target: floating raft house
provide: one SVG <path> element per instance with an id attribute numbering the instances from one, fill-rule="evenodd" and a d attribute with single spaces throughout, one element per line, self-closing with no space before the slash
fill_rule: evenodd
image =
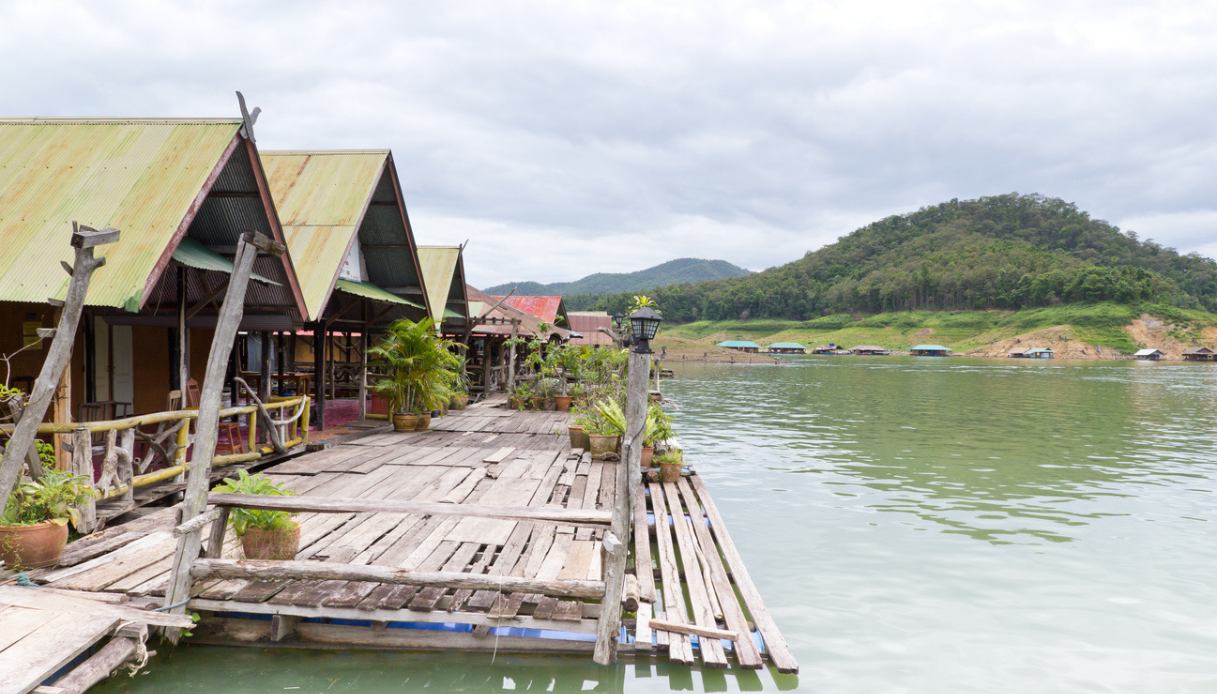
<path id="1" fill-rule="evenodd" d="M 949 355 L 951 350 L 945 346 L 932 344 L 919 344 L 910 348 L 910 354 L 914 356 L 927 356 L 944 357 Z"/>
<path id="2" fill-rule="evenodd" d="M 777 342 L 769 345 L 767 351 L 772 354 L 806 354 L 806 347 L 800 343 L 794 342 Z"/>
<path id="3" fill-rule="evenodd" d="M 726 340 L 717 343 L 717 347 L 722 347 L 748 353 L 758 353 L 760 350 L 760 345 L 756 342 L 745 340 Z"/>

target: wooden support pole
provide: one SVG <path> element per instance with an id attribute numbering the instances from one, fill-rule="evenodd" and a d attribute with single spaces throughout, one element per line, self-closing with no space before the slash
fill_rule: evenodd
<path id="1" fill-rule="evenodd" d="M 234 340 L 243 315 L 245 295 L 253 265 L 259 249 L 279 256 L 286 250 L 284 245 L 249 231 L 242 236 L 233 263 L 234 267 L 217 322 L 207 363 L 200 399 L 194 455 L 182 504 L 182 523 L 202 514 L 206 507 L 212 461 L 215 454 L 223 383 Z M 197 560 L 202 546 L 201 531 L 184 534 L 177 543 L 165 596 L 164 610 L 172 614 L 182 613 L 190 593 L 191 565 Z M 165 632 L 166 639 L 176 644 L 180 634 L 176 629 Z"/>
<path id="2" fill-rule="evenodd" d="M 259 387 L 258 391 L 259 397 L 264 402 L 268 400 L 270 395 L 271 367 L 273 348 L 271 338 L 271 333 L 267 331 L 262 331 L 259 335 L 261 362 L 259 369 Z"/>
<path id="3" fill-rule="evenodd" d="M 0 500 L 7 500 L 18 479 L 38 429 L 53 399 L 62 375 L 67 371 L 85 298 L 92 273 L 104 264 L 105 258 L 94 258 L 93 251 L 95 246 L 118 241 L 119 231 L 111 229 L 99 231 L 73 224 L 72 245 L 75 249 L 75 261 L 73 266 L 64 265 L 71 277 L 55 334 L 22 416 L 15 424 L 0 461 Z"/>
<path id="4" fill-rule="evenodd" d="M 178 308 L 176 329 L 177 333 L 176 343 L 177 351 L 175 355 L 179 387 L 182 394 L 182 407 L 187 407 L 198 403 L 188 403 L 188 384 L 190 377 L 189 337 L 187 321 L 188 281 L 187 268 L 183 266 L 177 266 L 177 278 Z"/>
<path id="5" fill-rule="evenodd" d="M 285 385 L 285 375 L 288 361 L 287 344 L 287 338 L 283 332 L 276 333 L 276 343 L 278 352 L 277 369 L 278 391 L 278 396 L 284 396 L 286 392 Z"/>
<path id="6" fill-rule="evenodd" d="M 450 571 L 420 571 L 383 566 L 295 560 L 285 561 L 219 559 L 200 559 L 195 562 L 191 573 L 198 579 L 213 578 L 255 580 L 282 580 L 286 579 L 356 581 L 476 590 L 488 590 L 545 595 L 568 598 L 597 598 L 604 594 L 604 583 L 600 581 L 577 579 L 555 580 L 529 578 L 503 575 L 475 574 Z"/>
<path id="7" fill-rule="evenodd" d="M 70 669 L 68 673 L 54 682 L 51 689 L 66 694 L 82 694 L 95 685 L 108 678 L 121 666 L 136 657 L 140 647 L 147 638 L 147 626 L 142 624 L 130 624 L 125 626 L 104 646 L 82 663 Z"/>
<path id="8" fill-rule="evenodd" d="M 508 361 L 507 380 L 507 385 L 506 389 L 508 393 L 514 391 L 516 366 L 516 344 L 510 343 L 507 356 Z M 517 338 L 518 334 L 519 321 L 516 319 L 512 319 L 511 340 L 513 341 Z"/>
<path id="9" fill-rule="evenodd" d="M 326 384 L 325 335 L 326 330 L 324 322 L 318 322 L 314 324 L 313 331 L 314 377 L 314 415 L 318 430 L 325 430 L 325 388 Z"/>
<path id="10" fill-rule="evenodd" d="M 92 446 L 91 435 L 85 427 L 78 427 L 72 434 L 71 472 L 87 480 L 92 485 L 93 481 Z M 90 497 L 79 506 L 80 517 L 76 524 L 77 531 L 84 535 L 90 533 L 96 528 L 96 500 Z"/>
<path id="11" fill-rule="evenodd" d="M 615 661 L 621 614 L 620 602 L 623 591 L 628 550 L 626 540 L 630 537 L 631 509 L 635 488 L 641 484 L 641 456 L 648 401 L 647 389 L 651 356 L 649 352 L 631 351 L 629 356 L 626 411 L 626 427 L 622 460 L 616 467 L 615 493 L 611 534 L 617 545 L 611 548 L 607 534 L 604 543 L 607 555 L 605 562 L 605 593 L 602 599 L 594 658 L 596 664 L 607 665 Z"/>
<path id="12" fill-rule="evenodd" d="M 358 397 L 359 399 L 359 417 L 360 421 L 366 420 L 367 414 L 367 390 L 368 384 L 367 380 L 368 362 L 367 355 L 370 337 L 368 333 L 369 326 L 365 323 L 360 338 L 360 350 L 359 391 Z"/>

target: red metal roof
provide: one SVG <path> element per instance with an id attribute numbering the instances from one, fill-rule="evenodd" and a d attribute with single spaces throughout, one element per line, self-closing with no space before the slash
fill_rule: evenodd
<path id="1" fill-rule="evenodd" d="M 581 337 L 571 337 L 572 344 L 581 344 L 597 346 L 610 346 L 615 343 L 610 336 L 600 331 L 601 328 L 612 331 L 612 318 L 607 312 L 569 312 L 569 319 L 572 331 L 581 335 Z"/>
<path id="2" fill-rule="evenodd" d="M 506 299 L 505 304 L 535 317 L 540 320 L 552 325 L 556 324 L 556 320 L 559 315 L 566 316 L 561 296 L 526 296 L 512 295 Z M 504 297 L 495 297 L 496 301 Z"/>

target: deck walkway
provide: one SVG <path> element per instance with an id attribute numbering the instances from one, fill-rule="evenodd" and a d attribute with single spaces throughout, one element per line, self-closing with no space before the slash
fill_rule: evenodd
<path id="1" fill-rule="evenodd" d="M 335 579 L 211 578 L 196 581 L 189 607 L 203 614 L 194 642 L 273 642 L 297 646 L 584 652 L 592 650 L 600 607 L 586 592 L 597 585 L 603 594 L 602 541 L 613 506 L 616 462 L 596 461 L 568 444 L 566 413 L 512 411 L 489 404 L 438 418 L 429 432 L 375 434 L 281 463 L 267 472 L 307 501 L 315 499 L 319 510 L 331 499 L 364 500 L 378 512 L 302 513 L 299 562 L 314 563 L 323 574 L 338 564 L 471 576 L 470 587 L 425 586 Z M 635 525 L 619 652 L 715 667 L 761 668 L 766 655 L 781 672 L 796 672 L 797 665 L 772 621 L 701 479 L 688 471 L 678 484 L 651 482 L 635 491 Z M 63 567 L 35 574 L 35 580 L 55 588 L 124 595 L 131 600 L 156 603 L 164 593 L 175 544 L 173 509 L 167 509 L 74 543 Z M 511 592 L 512 581 L 550 581 L 567 586 L 554 594 Z M 240 558 L 240 546 L 229 530 L 220 561 Z M 494 507 L 511 510 L 497 518 Z M 436 630 L 436 623 L 461 626 Z"/>

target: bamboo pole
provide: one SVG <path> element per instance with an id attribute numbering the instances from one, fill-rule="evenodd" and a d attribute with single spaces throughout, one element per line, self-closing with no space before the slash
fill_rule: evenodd
<path id="1" fill-rule="evenodd" d="M 194 465 L 190 466 L 187 486 L 182 504 L 182 521 L 188 521 L 206 509 L 211 464 L 215 455 L 222 390 L 230 355 L 243 314 L 245 295 L 253 265 L 259 249 L 277 256 L 286 251 L 283 245 L 254 232 L 246 232 L 239 243 L 226 293 L 217 322 L 207 363 L 200 399 L 195 446 Z M 191 577 L 190 567 L 199 557 L 202 544 L 201 532 L 194 532 L 182 536 L 177 543 L 163 610 L 172 613 L 182 613 L 190 592 Z M 164 634 L 167 640 L 176 643 L 180 636 L 180 631 L 170 629 Z"/>
<path id="2" fill-rule="evenodd" d="M 625 433 L 623 456 L 616 468 L 615 493 L 612 526 L 603 543 L 607 556 L 605 560 L 605 593 L 602 599 L 593 660 L 599 665 L 608 665 L 615 661 L 617 649 L 616 643 L 621 619 L 621 598 L 624 586 L 630 525 L 632 513 L 633 490 L 641 484 L 641 456 L 646 417 L 648 396 L 647 391 L 651 354 L 632 350 L 629 356 L 626 413 L 627 429 Z"/>
<path id="3" fill-rule="evenodd" d="M 48 353 L 21 418 L 15 425 L 0 462 L 0 500 L 7 500 L 19 477 L 28 452 L 32 445 L 39 426 L 54 396 L 61 376 L 68 367 L 83 306 L 92 273 L 106 263 L 104 258 L 94 258 L 94 247 L 118 241 L 119 231 L 112 229 L 99 231 L 86 227 L 79 227 L 74 221 L 71 245 L 75 248 L 73 266 L 62 263 L 71 277 L 58 324 Z"/>

